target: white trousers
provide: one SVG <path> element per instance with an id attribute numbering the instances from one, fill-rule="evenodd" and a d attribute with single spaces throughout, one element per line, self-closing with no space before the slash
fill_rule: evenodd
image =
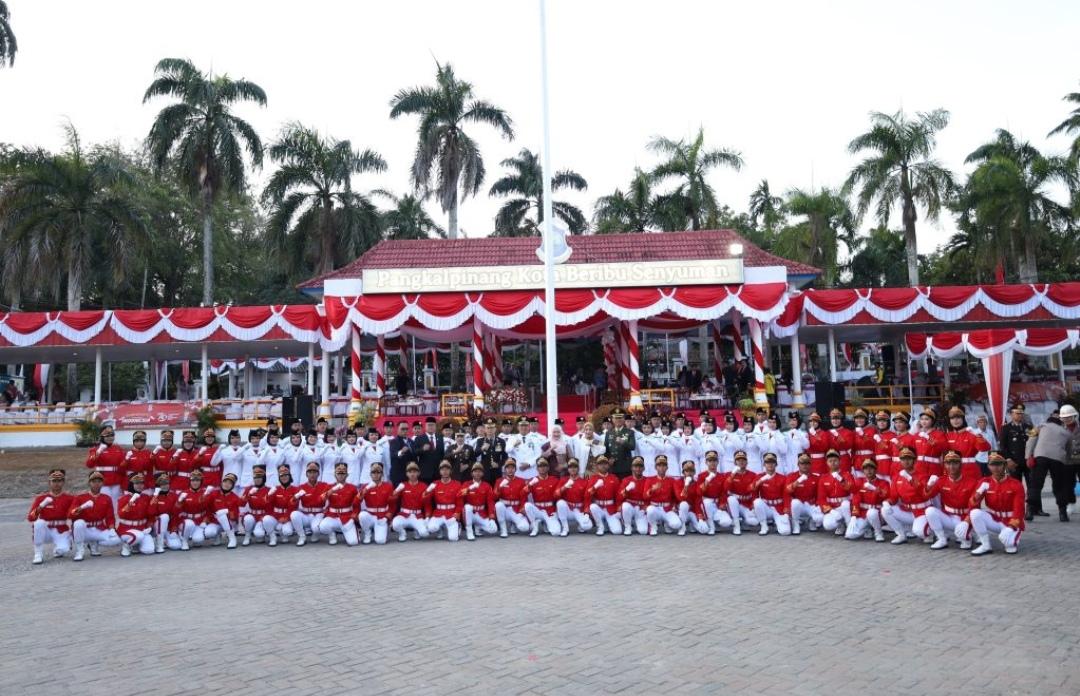
<path id="1" fill-rule="evenodd" d="M 262 520 L 262 526 L 267 537 L 272 537 L 278 533 L 282 539 L 287 539 L 292 536 L 295 530 L 292 521 L 281 523 L 276 518 L 271 515 L 265 515 Z"/>
<path id="2" fill-rule="evenodd" d="M 793 530 L 798 530 L 803 521 L 809 521 L 813 527 L 818 527 L 822 525 L 824 516 L 819 506 L 809 504 L 797 499 L 792 499 L 791 504 L 791 510 L 790 514 Z"/>
<path id="3" fill-rule="evenodd" d="M 406 517 L 397 514 L 391 522 L 391 529 L 399 534 L 404 531 L 413 530 L 421 538 L 426 538 L 429 534 L 426 520 L 417 518 L 413 513 Z"/>
<path id="4" fill-rule="evenodd" d="M 166 546 L 171 550 L 179 550 L 181 547 L 181 540 L 179 534 L 169 531 L 170 516 L 167 514 L 160 514 L 156 519 L 153 526 L 153 534 L 155 538 L 161 539 L 161 543 Z"/>
<path id="5" fill-rule="evenodd" d="M 127 531 L 120 535 L 120 538 L 123 543 L 127 543 L 130 547 L 136 547 L 140 554 L 144 554 L 151 555 L 155 553 L 155 544 L 149 528 L 143 530 L 133 529 Z"/>
<path id="6" fill-rule="evenodd" d="M 444 517 L 436 516 L 427 519 L 427 526 L 429 534 L 433 535 L 437 535 L 442 529 L 446 530 L 447 539 L 450 541 L 458 541 L 460 532 L 460 525 L 457 519 L 453 517 Z"/>
<path id="7" fill-rule="evenodd" d="M 863 518 L 852 516 L 848 522 L 845 534 L 845 538 L 850 540 L 861 539 L 864 535 L 868 527 L 872 529 L 875 535 L 882 533 L 882 519 L 880 510 L 875 507 L 866 511 L 866 516 Z"/>
<path id="8" fill-rule="evenodd" d="M 636 530 L 638 534 L 643 535 L 647 534 L 648 530 L 648 521 L 645 510 L 638 507 L 628 502 L 624 502 L 621 508 L 621 512 L 624 534 L 628 534 L 632 530 Z"/>
<path id="9" fill-rule="evenodd" d="M 589 516 L 580 510 L 573 508 L 564 500 L 560 500 L 556 502 L 556 511 L 559 522 L 563 529 L 569 529 L 571 521 L 576 522 L 579 531 L 586 532 L 593 528 L 593 523 Z"/>
<path id="10" fill-rule="evenodd" d="M 777 511 L 774 506 L 767 504 L 763 499 L 759 498 L 754 500 L 754 514 L 761 524 L 767 526 L 771 520 L 779 534 L 783 536 L 791 533 L 790 519 L 786 514 L 782 514 Z"/>
<path id="11" fill-rule="evenodd" d="M 917 537 L 922 538 L 926 537 L 929 529 L 928 521 L 925 515 L 914 516 L 912 512 L 900 509 L 899 506 L 886 504 L 882 507 L 882 517 L 895 533 L 906 535 L 909 530 Z"/>
<path id="12" fill-rule="evenodd" d="M 752 526 L 760 524 L 758 518 L 750 508 L 740 503 L 738 496 L 731 494 L 728 498 L 728 510 L 732 520 L 733 524 L 738 522 Z"/>
<path id="13" fill-rule="evenodd" d="M 598 531 L 602 531 L 606 527 L 608 531 L 614 534 L 622 534 L 622 520 L 620 515 L 608 513 L 607 510 L 594 503 L 590 505 L 590 513 Z"/>
<path id="14" fill-rule="evenodd" d="M 33 524 L 33 544 L 36 551 L 41 551 L 42 547 L 47 543 L 52 544 L 56 555 L 62 555 L 67 554 L 71 547 L 71 532 L 60 532 L 56 529 L 48 526 L 48 522 L 38 519 Z"/>
<path id="15" fill-rule="evenodd" d="M 102 486 L 101 492 L 109 496 L 113 503 L 114 511 L 114 515 L 118 515 L 118 502 L 124 493 L 125 492 L 122 486 L 118 485 L 114 485 L 112 486 Z"/>
<path id="16" fill-rule="evenodd" d="M 359 513 L 358 519 L 361 530 L 365 536 L 370 533 L 373 537 L 376 544 L 386 544 L 389 525 L 388 521 L 384 518 L 377 517 L 368 511 L 364 510 Z"/>
<path id="17" fill-rule="evenodd" d="M 995 520 L 988 512 L 982 509 L 975 509 L 971 511 L 971 526 L 976 535 L 980 537 L 986 536 L 992 533 L 997 535 L 1002 544 L 1007 547 L 1017 547 L 1022 532 Z"/>
<path id="18" fill-rule="evenodd" d="M 120 539 L 113 528 L 104 530 L 94 527 L 89 527 L 82 519 L 73 521 L 72 535 L 76 544 L 81 543 L 95 543 L 101 546 L 115 546 L 121 543 Z"/>
<path id="19" fill-rule="evenodd" d="M 218 524 L 196 524 L 192 519 L 184 519 L 180 529 L 180 534 L 181 538 L 198 545 L 203 544 L 206 540 L 215 538 L 219 530 Z"/>
<path id="20" fill-rule="evenodd" d="M 683 501 L 679 503 L 678 512 L 680 518 L 685 528 L 694 530 L 701 534 L 707 534 L 710 528 L 706 520 L 700 519 L 694 511 L 692 511 L 688 502 Z"/>
<path id="21" fill-rule="evenodd" d="M 946 539 L 946 533 L 952 533 L 954 539 L 961 543 L 968 540 L 971 532 L 971 523 L 957 515 L 946 513 L 935 507 L 928 507 L 925 512 L 927 523 L 938 539 Z"/>
<path id="22" fill-rule="evenodd" d="M 650 505 L 646 508 L 646 517 L 651 527 L 660 531 L 660 525 L 665 525 L 670 532 L 679 531 L 684 525 L 677 511 L 667 511 L 662 506 Z"/>
<path id="23" fill-rule="evenodd" d="M 321 513 L 305 513 L 297 510 L 290 513 L 290 520 L 294 529 L 298 535 L 303 535 L 306 531 L 310 532 L 312 542 L 318 539 L 319 527 L 325 516 Z"/>
<path id="24" fill-rule="evenodd" d="M 713 530 L 717 527 L 725 529 L 732 528 L 733 522 L 729 510 L 725 507 L 720 507 L 716 498 L 703 498 L 703 506 L 706 516 L 706 523 L 709 529 Z"/>
<path id="25" fill-rule="evenodd" d="M 505 504 L 502 500 L 495 502 L 496 521 L 500 524 L 512 525 L 516 528 L 518 532 L 525 532 L 529 531 L 529 520 L 522 514 L 515 511 L 512 506 Z"/>
<path id="26" fill-rule="evenodd" d="M 497 533 L 498 529 L 497 522 L 493 519 L 486 518 L 474 512 L 474 507 L 470 504 L 464 504 L 464 513 L 465 527 L 481 531 L 490 535 Z"/>
<path id="27" fill-rule="evenodd" d="M 524 506 L 525 515 L 532 524 L 543 524 L 548 533 L 555 537 L 561 533 L 561 527 L 558 518 L 555 513 L 550 513 L 545 510 L 538 507 L 531 502 L 526 502 Z"/>
<path id="28" fill-rule="evenodd" d="M 267 535 L 267 531 L 264 525 L 260 523 L 262 521 L 257 519 L 253 513 L 247 513 L 242 516 L 241 522 L 246 534 L 254 539 L 259 540 L 265 539 Z"/>
<path id="29" fill-rule="evenodd" d="M 828 512 L 823 514 L 822 523 L 823 528 L 827 531 L 835 531 L 838 527 L 846 528 L 851 519 L 850 504 L 850 500 L 844 500 L 838 507 L 834 507 Z"/>
<path id="30" fill-rule="evenodd" d="M 335 516 L 330 516 L 322 519 L 319 525 L 319 532 L 328 537 L 337 533 L 341 533 L 347 545 L 351 546 L 355 546 L 359 544 L 359 539 L 355 521 L 351 519 L 343 521 L 339 518 Z"/>

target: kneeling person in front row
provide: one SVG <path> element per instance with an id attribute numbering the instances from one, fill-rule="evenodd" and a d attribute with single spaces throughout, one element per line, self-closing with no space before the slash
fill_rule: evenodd
<path id="1" fill-rule="evenodd" d="M 71 536 L 69 528 L 68 515 L 73 499 L 71 495 L 63 491 L 66 475 L 63 469 L 52 469 L 49 473 L 48 491 L 34 498 L 27 516 L 27 521 L 31 523 L 34 549 L 33 564 L 43 563 L 44 545 L 50 542 L 53 546 L 53 557 L 61 557 L 71 549 Z"/>
<path id="2" fill-rule="evenodd" d="M 613 534 L 622 534 L 622 521 L 619 500 L 620 479 L 614 474 L 610 473 L 610 461 L 604 456 L 600 456 L 595 461 L 596 472 L 589 480 L 589 497 L 591 501 L 589 510 L 597 530 L 595 535 L 604 536 L 605 528 Z"/>
<path id="3" fill-rule="evenodd" d="M 732 534 L 741 536 L 743 523 L 756 527 L 760 522 L 752 510 L 753 501 L 757 497 L 754 487 L 757 477 L 755 473 L 747 469 L 748 460 L 746 452 L 738 449 L 734 454 L 735 469 L 728 475 L 728 507 L 732 522 Z"/>
<path id="4" fill-rule="evenodd" d="M 155 553 L 154 541 L 151 534 L 152 520 L 150 519 L 151 497 L 158 494 L 153 491 L 147 491 L 144 487 L 145 476 L 143 472 L 135 471 L 128 478 L 128 492 L 119 498 L 118 507 L 117 532 L 121 539 L 121 556 L 130 557 L 132 547 L 136 547 L 141 554 L 150 555 Z"/>
<path id="5" fill-rule="evenodd" d="M 980 480 L 973 496 L 970 517 L 972 528 L 980 545 L 972 551 L 972 555 L 983 555 L 992 552 L 990 534 L 997 534 L 1007 553 L 1016 553 L 1021 534 L 1025 527 L 1024 519 L 1025 505 L 1023 483 L 1007 475 L 1005 468 L 1006 459 L 1000 452 L 994 452 L 989 455 L 988 465 L 991 475 Z"/>
<path id="6" fill-rule="evenodd" d="M 685 534 L 683 530 L 683 523 L 677 511 L 679 501 L 677 488 L 674 479 L 668 478 L 667 473 L 668 466 L 667 457 L 661 454 L 655 457 L 656 475 L 647 486 L 647 493 L 648 505 L 646 509 L 646 517 L 648 521 L 648 535 L 657 536 L 662 525 L 670 532 L 681 532 Z"/>
<path id="7" fill-rule="evenodd" d="M 495 504 L 496 518 L 499 528 L 499 537 L 507 538 L 511 525 L 519 532 L 523 533 L 529 530 L 529 522 L 524 513 L 525 500 L 529 496 L 525 479 L 516 476 L 516 459 L 508 458 L 504 465 L 504 476 L 496 482 L 495 492 L 498 499 Z"/>
<path id="8" fill-rule="evenodd" d="M 541 524 L 545 527 L 549 534 L 557 537 L 562 529 L 556 514 L 555 504 L 559 491 L 559 480 L 549 475 L 550 463 L 546 458 L 542 458 L 537 461 L 537 477 L 532 479 L 528 483 L 528 490 L 531 498 L 530 502 L 525 503 L 524 510 L 530 522 L 530 536 L 538 536 Z"/>
<path id="9" fill-rule="evenodd" d="M 328 537 L 329 545 L 337 544 L 337 534 L 341 533 L 347 545 L 354 546 L 359 545 L 359 537 L 356 526 L 356 509 L 358 490 L 356 486 L 347 482 L 349 473 L 347 464 L 342 462 L 335 465 L 334 473 L 335 482 L 327 492 L 327 505 L 325 515 L 319 525 L 319 532 Z"/>
<path id="10" fill-rule="evenodd" d="M 846 528 L 845 539 L 854 540 L 863 538 L 868 528 L 872 530 L 875 542 L 885 542 L 882 530 L 881 506 L 888 498 L 890 490 L 889 480 L 877 477 L 877 464 L 867 457 L 861 464 L 862 478 L 854 480 L 851 501 L 851 517 Z"/>
<path id="11" fill-rule="evenodd" d="M 645 535 L 648 531 L 648 520 L 646 514 L 646 509 L 648 505 L 648 485 L 649 479 L 643 476 L 644 468 L 644 458 L 635 455 L 631 463 L 631 475 L 621 481 L 619 494 L 624 536 L 630 536 L 636 530 L 639 535 Z"/>
<path id="12" fill-rule="evenodd" d="M 398 541 L 404 543 L 407 539 L 407 533 L 411 529 L 417 538 L 426 538 L 428 534 L 425 510 L 425 493 L 428 486 L 419 481 L 419 466 L 414 462 L 410 462 L 406 468 L 406 481 L 398 485 L 394 490 L 393 497 L 398 503 L 398 513 L 391 522 L 391 529 L 398 533 Z"/>
<path id="13" fill-rule="evenodd" d="M 99 546 L 118 546 L 121 542 L 115 530 L 114 506 L 110 497 L 102 492 L 104 477 L 98 470 L 90 471 L 88 482 L 89 491 L 75 496 L 69 510 L 69 517 L 72 521 L 72 534 L 76 549 L 73 560 L 82 562 L 85 546 L 89 544 L 91 556 L 101 556 Z"/>
<path id="14" fill-rule="evenodd" d="M 471 466 L 471 483 L 462 489 L 462 495 L 464 500 L 463 511 L 466 539 L 470 541 L 475 540 L 477 533 L 496 534 L 498 530 L 495 511 L 495 498 L 494 489 L 484 479 L 484 466 L 478 462 Z"/>
<path id="15" fill-rule="evenodd" d="M 935 550 L 948 548 L 948 534 L 952 535 L 959 544 L 961 549 L 970 549 L 972 544 L 969 517 L 971 502 L 977 484 L 976 480 L 962 476 L 962 458 L 958 451 L 948 451 L 944 458 L 945 475 L 941 477 L 931 476 L 927 483 L 928 493 L 933 503 L 925 511 L 926 521 L 937 539 L 930 547 Z"/>
<path id="16" fill-rule="evenodd" d="M 370 544 L 374 538 L 376 544 L 385 544 L 387 540 L 387 533 L 392 515 L 393 499 L 394 495 L 392 485 L 388 482 L 383 480 L 383 467 L 381 463 L 377 462 L 370 465 L 369 473 L 371 481 L 361 486 L 359 493 L 360 511 L 357 517 L 360 528 L 363 533 L 362 544 Z"/>
<path id="17" fill-rule="evenodd" d="M 452 478 L 452 463 L 444 458 L 439 465 L 439 479 L 429 485 L 425 492 L 425 497 L 429 502 L 430 514 L 427 521 L 429 534 L 437 534 L 440 539 L 445 535 L 448 540 L 453 542 L 459 539 L 462 505 L 461 484 Z"/>
<path id="18" fill-rule="evenodd" d="M 567 460 L 567 477 L 561 482 L 560 497 L 556 504 L 557 514 L 561 528 L 561 536 L 568 536 L 571 521 L 576 523 L 579 533 L 590 531 L 593 527 L 592 519 L 588 516 L 590 487 L 589 481 L 580 477 L 580 464 L 578 459 L 572 457 Z"/>
<path id="19" fill-rule="evenodd" d="M 772 522 L 780 535 L 785 536 L 791 534 L 790 519 L 787 514 L 789 503 L 786 491 L 787 481 L 783 475 L 777 473 L 777 458 L 775 453 L 767 452 L 763 457 L 764 472 L 754 482 L 756 497 L 753 503 L 754 515 L 759 521 L 759 535 L 768 535 L 769 522 Z"/>

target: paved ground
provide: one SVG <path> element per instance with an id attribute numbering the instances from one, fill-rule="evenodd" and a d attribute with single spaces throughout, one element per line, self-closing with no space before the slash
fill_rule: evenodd
<path id="1" fill-rule="evenodd" d="M 308 546 L 213 548 L 123 559 L 112 553 L 76 565 L 66 558 L 31 567 L 24 500 L 0 500 L 0 674 L 4 696 L 27 693 L 130 694 L 233 693 L 572 694 L 624 693 L 965 694 L 1080 694 L 1080 522 L 1039 521 L 1025 534 L 1020 555 L 973 558 L 961 551 L 932 552 L 918 543 L 897 547 L 804 534 L 802 538 L 716 537 L 527 539 L 391 543 L 384 547 Z"/>

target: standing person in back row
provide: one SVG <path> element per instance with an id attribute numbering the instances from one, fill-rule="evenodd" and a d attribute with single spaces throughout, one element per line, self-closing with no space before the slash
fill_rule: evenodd
<path id="1" fill-rule="evenodd" d="M 631 475 L 631 462 L 636 445 L 636 437 L 633 431 L 628 428 L 625 421 L 626 413 L 618 407 L 613 410 L 611 415 L 613 427 L 604 434 L 605 453 L 612 464 L 612 473 L 622 478 Z"/>
<path id="2" fill-rule="evenodd" d="M 1010 409 L 1009 422 L 1001 427 L 1000 436 L 1000 449 L 1015 466 L 1009 473 L 1013 477 L 1030 485 L 1026 456 L 1026 445 L 1028 438 L 1028 427 L 1024 422 L 1024 411 L 1018 403 Z M 1032 509 L 1028 508 L 1027 519 L 1031 520 Z"/>
<path id="3" fill-rule="evenodd" d="M 1074 487 L 1075 475 L 1073 467 L 1067 465 L 1069 443 L 1070 439 L 1077 436 L 1077 427 L 1078 412 L 1073 406 L 1066 404 L 1060 408 L 1058 417 L 1051 416 L 1035 433 L 1027 443 L 1027 454 L 1034 458 L 1035 466 L 1027 493 L 1027 503 L 1030 509 L 1041 512 L 1041 494 L 1047 472 L 1051 475 L 1052 488 L 1059 512 L 1059 520 L 1064 523 L 1069 521 L 1067 506 L 1076 501 Z"/>

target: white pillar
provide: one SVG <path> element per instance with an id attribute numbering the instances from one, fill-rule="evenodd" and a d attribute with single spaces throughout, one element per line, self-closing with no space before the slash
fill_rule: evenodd
<path id="1" fill-rule="evenodd" d="M 314 344 L 308 344 L 307 367 L 307 383 L 306 394 L 310 396 L 315 396 L 315 377 L 314 373 L 315 369 L 315 351 Z"/>
<path id="2" fill-rule="evenodd" d="M 229 399 L 236 399 L 236 368 L 234 364 L 234 367 L 230 368 L 228 372 L 228 381 L 227 385 Z"/>
<path id="3" fill-rule="evenodd" d="M 1065 386 L 1066 384 L 1066 379 L 1064 359 L 1064 355 L 1063 351 L 1056 354 L 1055 358 L 1057 363 L 1058 380 Z"/>
<path id="4" fill-rule="evenodd" d="M 949 359 L 942 359 L 939 366 L 942 373 L 943 385 L 946 390 L 951 389 L 951 378 L 949 368 Z M 943 395 L 943 397 L 947 397 L 947 395 Z"/>
<path id="5" fill-rule="evenodd" d="M 790 336 L 791 362 L 792 377 L 791 386 L 791 391 L 792 407 L 796 409 L 802 409 L 806 407 L 806 404 L 802 389 L 801 358 L 799 342 L 797 333 Z"/>
<path id="6" fill-rule="evenodd" d="M 834 330 L 830 328 L 828 331 L 828 342 L 827 347 L 829 366 L 830 382 L 837 382 L 836 349 Z"/>
<path id="7" fill-rule="evenodd" d="M 320 390 L 321 402 L 319 408 L 319 415 L 328 419 L 331 417 L 330 398 L 330 374 L 332 359 L 328 352 L 322 351 L 322 366 L 320 372 Z"/>
<path id="8" fill-rule="evenodd" d="M 95 348 L 95 362 L 94 385 L 94 404 L 95 408 L 99 406 L 101 402 L 102 380 L 102 356 L 101 347 Z"/>
<path id="9" fill-rule="evenodd" d="M 201 376 L 200 378 L 202 394 L 202 400 L 204 404 L 210 402 L 208 395 L 209 368 L 208 352 L 206 342 L 201 345 Z"/>

